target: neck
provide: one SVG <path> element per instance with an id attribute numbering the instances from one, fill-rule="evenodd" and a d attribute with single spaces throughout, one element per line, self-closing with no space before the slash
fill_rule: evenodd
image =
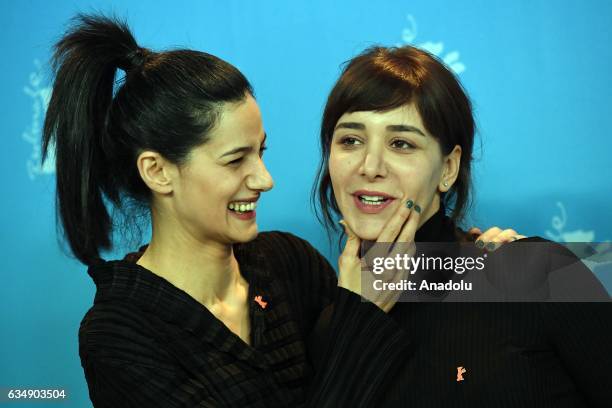
<path id="1" fill-rule="evenodd" d="M 202 304 L 210 308 L 216 304 L 230 300 L 235 293 L 237 287 L 245 287 L 246 283 L 240 274 L 238 263 L 233 252 L 232 245 L 209 240 L 205 241 L 197 238 L 182 228 L 160 222 L 160 218 L 153 211 L 152 222 L 152 239 L 143 256 L 136 262 L 140 265 L 165 279 L 188 294 Z"/>
<path id="2" fill-rule="evenodd" d="M 438 194 L 435 194 L 430 205 L 428 207 L 427 205 L 427 210 L 421 215 L 418 228 L 420 228 L 424 224 L 433 216 L 439 211 L 440 207 L 440 198 Z"/>

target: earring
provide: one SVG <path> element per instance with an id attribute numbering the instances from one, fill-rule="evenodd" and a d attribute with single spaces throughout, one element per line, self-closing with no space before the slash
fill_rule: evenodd
<path id="1" fill-rule="evenodd" d="M 448 187 L 448 182 L 444 181 L 446 182 L 443 183 L 444 187 Z"/>

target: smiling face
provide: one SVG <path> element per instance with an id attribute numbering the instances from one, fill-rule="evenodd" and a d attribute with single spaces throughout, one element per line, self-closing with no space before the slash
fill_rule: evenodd
<path id="1" fill-rule="evenodd" d="M 265 140 L 265 134 L 259 108 L 254 99 L 249 95 L 239 103 L 227 103 L 222 107 L 218 122 L 211 132 L 208 142 L 193 149 L 190 154 L 187 163 L 178 168 L 178 180 L 173 185 L 173 211 L 177 219 L 190 235 L 201 241 L 211 240 L 223 243 L 245 242 L 254 239 L 257 234 L 256 213 L 255 208 L 261 193 L 270 190 L 273 186 L 273 181 L 264 164 L 262 158 Z"/>
<path id="2" fill-rule="evenodd" d="M 375 240 L 390 217 L 400 205 L 405 205 L 406 200 L 411 199 L 422 208 L 421 225 L 440 208 L 439 192 L 447 191 L 456 179 L 461 152 L 458 146 L 447 156 L 443 156 L 438 141 L 428 133 L 415 106 L 411 104 L 384 112 L 360 111 L 342 114 L 336 125 L 331 142 L 329 161 L 329 172 L 336 201 L 344 219 L 359 237 L 366 240 Z"/>

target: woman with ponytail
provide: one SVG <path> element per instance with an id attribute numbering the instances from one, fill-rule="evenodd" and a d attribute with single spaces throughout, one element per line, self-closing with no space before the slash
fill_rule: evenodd
<path id="1" fill-rule="evenodd" d="M 79 352 L 94 407 L 143 407 L 296 406 L 303 403 L 309 370 L 303 341 L 321 310 L 330 301 L 336 286 L 334 270 L 308 243 L 286 233 L 257 233 L 254 211 L 261 194 L 274 184 L 262 161 L 266 135 L 250 83 L 235 67 L 212 55 L 188 49 L 156 53 L 138 45 L 125 23 L 99 16 L 77 16 L 72 27 L 56 45 L 53 61 L 56 76 L 44 127 L 43 152 L 55 151 L 57 170 L 57 204 L 59 218 L 72 252 L 88 269 L 98 289 L 93 306 L 84 317 L 79 332 Z M 135 203 L 151 212 L 152 237 L 149 245 L 119 261 L 103 261 L 100 251 L 112 249 L 113 220 L 111 209 L 133 208 Z M 122 70 L 126 78 L 116 84 Z"/>

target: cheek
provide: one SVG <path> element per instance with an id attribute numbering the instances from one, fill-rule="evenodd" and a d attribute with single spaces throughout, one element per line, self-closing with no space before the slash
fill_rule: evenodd
<path id="1" fill-rule="evenodd" d="M 352 168 L 353 162 L 350 157 L 348 158 L 342 158 L 337 155 L 330 155 L 328 168 L 333 189 L 337 200 L 341 200 L 342 196 L 340 193 L 345 192 L 347 189 L 353 172 Z"/>
<path id="2" fill-rule="evenodd" d="M 230 199 L 235 195 L 236 187 L 235 177 L 230 177 L 230 175 L 219 172 L 212 172 L 210 171 L 205 174 L 200 174 L 190 179 L 189 182 L 183 185 L 183 200 L 185 205 L 196 211 L 211 213 L 216 212 L 218 208 L 226 207 Z M 223 180 L 223 182 L 217 182 L 217 180 Z"/>
<path id="3" fill-rule="evenodd" d="M 439 171 L 429 160 L 417 160 L 410 162 L 406 161 L 398 165 L 395 172 L 399 177 L 399 181 L 405 191 L 417 193 L 417 192 L 426 194 L 433 186 L 437 186 L 437 181 L 439 177 Z"/>
<path id="4" fill-rule="evenodd" d="M 331 181 L 335 189 L 338 185 L 340 178 L 341 180 L 342 169 L 341 162 L 336 155 L 332 153 L 329 157 L 328 162 L 328 169 Z"/>

